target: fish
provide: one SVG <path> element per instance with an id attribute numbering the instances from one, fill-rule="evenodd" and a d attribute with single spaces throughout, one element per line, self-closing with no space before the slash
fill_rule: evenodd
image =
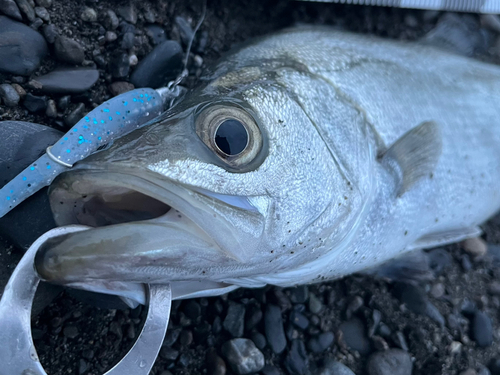
<path id="1" fill-rule="evenodd" d="M 480 235 L 480 225 L 500 209 L 500 67 L 417 43 L 391 40 L 315 26 L 287 29 L 237 47 L 206 71 L 199 83 L 184 99 L 151 122 L 114 142 L 111 146 L 87 158 L 59 176 L 50 187 L 50 203 L 57 225 L 86 225 L 92 229 L 49 239 L 41 248 L 34 263 L 40 276 L 51 283 L 115 294 L 144 304 L 143 284 L 171 284 L 173 299 L 220 295 L 239 287 L 256 288 L 268 284 L 285 287 L 336 279 L 358 272 L 369 271 L 412 252 Z"/>

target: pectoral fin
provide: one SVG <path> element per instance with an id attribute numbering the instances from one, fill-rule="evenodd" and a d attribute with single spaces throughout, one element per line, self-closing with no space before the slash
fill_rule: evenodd
<path id="1" fill-rule="evenodd" d="M 429 234 L 419 239 L 414 243 L 408 247 L 410 250 L 417 249 L 427 249 L 452 243 L 459 242 L 466 239 L 480 236 L 482 234 L 482 230 L 478 226 L 473 226 L 473 227 L 457 229 L 448 231 Z"/>
<path id="2" fill-rule="evenodd" d="M 432 174 L 441 154 L 442 146 L 442 141 L 438 126 L 435 122 L 424 122 L 404 135 L 399 139 L 381 156 L 380 161 L 395 177 L 397 181 L 397 197 L 401 196 L 407 191 L 419 180 Z"/>

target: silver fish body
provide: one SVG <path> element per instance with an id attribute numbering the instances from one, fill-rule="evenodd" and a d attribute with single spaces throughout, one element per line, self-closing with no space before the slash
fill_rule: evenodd
<path id="1" fill-rule="evenodd" d="M 219 294 L 237 287 L 257 287 L 267 284 L 287 286 L 336 278 L 374 267 L 409 251 L 459 240 L 479 233 L 477 227 L 500 208 L 500 68 L 418 44 L 391 41 L 320 28 L 305 28 L 284 31 L 243 47 L 225 57 L 206 76 L 203 84 L 160 118 L 116 142 L 111 148 L 88 158 L 57 180 L 51 190 L 52 205 L 57 224 L 86 224 L 97 228 L 63 237 L 48 244 L 37 260 L 37 269 L 46 280 L 94 290 L 124 290 L 140 283 L 171 283 L 175 298 Z M 240 154 L 224 154 L 216 138 L 223 123 L 236 127 L 230 119 L 244 126 L 249 140 Z"/>

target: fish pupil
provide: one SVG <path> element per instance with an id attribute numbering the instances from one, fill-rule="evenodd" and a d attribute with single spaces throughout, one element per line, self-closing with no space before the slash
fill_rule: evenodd
<path id="1" fill-rule="evenodd" d="M 239 121 L 234 119 L 226 120 L 220 124 L 215 134 L 215 142 L 218 148 L 224 153 L 231 156 L 236 155 L 242 152 L 246 147 L 248 143 L 248 133 L 244 125 Z"/>

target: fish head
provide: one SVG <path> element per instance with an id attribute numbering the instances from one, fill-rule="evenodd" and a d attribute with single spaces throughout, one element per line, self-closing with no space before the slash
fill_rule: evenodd
<path id="1" fill-rule="evenodd" d="M 206 291 L 205 296 L 232 285 L 259 286 L 266 284 L 266 276 L 291 270 L 319 257 L 342 242 L 355 225 L 366 198 L 352 181 L 315 124 L 290 90 L 272 79 L 276 71 L 264 72 L 261 67 L 245 66 L 232 71 L 226 67 L 164 114 L 145 126 L 114 142 L 112 146 L 89 157 L 58 178 L 50 188 L 51 205 L 57 225 L 84 224 L 94 229 L 56 238 L 47 242 L 37 257 L 37 270 L 45 280 L 68 285 L 87 285 L 107 283 L 171 283 L 174 295 L 186 295 Z"/>

